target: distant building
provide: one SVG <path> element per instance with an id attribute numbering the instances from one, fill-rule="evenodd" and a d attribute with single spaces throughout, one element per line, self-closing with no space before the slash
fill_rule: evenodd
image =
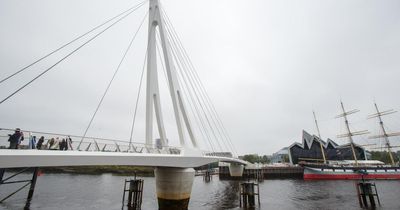
<path id="1" fill-rule="evenodd" d="M 291 164 L 297 164 L 301 161 L 315 162 L 322 159 L 322 155 L 321 151 L 320 142 L 322 142 L 323 149 L 324 149 L 327 160 L 352 160 L 354 159 L 352 151 L 350 144 L 339 145 L 332 140 L 328 138 L 327 142 L 321 140 L 316 136 L 303 131 L 302 139 L 302 143 L 293 143 L 288 149 L 289 155 L 289 159 Z M 354 146 L 357 159 L 360 160 L 367 160 L 367 154 L 364 148 L 360 146 L 355 144 Z"/>
<path id="2" fill-rule="evenodd" d="M 289 158 L 289 154 L 288 147 L 285 147 L 283 148 L 277 152 L 272 154 L 271 161 L 271 163 L 283 163 L 288 162 Z"/>

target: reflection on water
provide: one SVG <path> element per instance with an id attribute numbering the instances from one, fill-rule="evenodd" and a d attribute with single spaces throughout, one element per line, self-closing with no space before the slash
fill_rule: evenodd
<path id="1" fill-rule="evenodd" d="M 71 209 L 76 210 L 85 209 L 121 209 L 122 192 L 124 179 L 131 178 L 122 176 L 114 176 L 110 174 L 96 175 L 46 174 L 38 178 L 37 186 L 31 206 L 31 210 L 38 210 Z M 259 209 L 276 209 L 280 210 L 293 209 L 359 209 L 355 188 L 354 181 L 314 181 L 292 180 L 266 180 L 259 184 L 261 205 Z M 197 210 L 214 210 L 239 209 L 239 181 L 219 181 L 215 175 L 213 180 L 207 183 L 203 181 L 201 177 L 195 177 L 189 209 Z M 400 209 L 400 181 L 376 181 L 382 205 L 379 209 Z M 151 177 L 144 177 L 144 189 L 142 210 L 157 209 L 157 202 L 155 194 L 155 180 Z M 13 210 L 23 209 L 27 193 L 27 188 L 0 205 L 0 209 Z M 0 186 L 0 199 L 8 193 L 18 186 Z"/>
<path id="2" fill-rule="evenodd" d="M 321 181 L 303 181 L 293 180 L 292 183 L 294 190 L 290 191 L 289 195 L 292 202 L 297 206 L 302 208 L 321 209 L 326 209 L 326 207 L 332 205 L 333 208 L 340 208 L 341 203 L 346 203 L 345 208 L 350 209 L 354 208 L 358 208 L 357 203 L 353 202 L 356 197 L 355 191 L 351 187 L 351 183 L 346 183 L 346 185 L 350 185 L 350 187 L 342 187 L 343 182 Z M 338 187 L 340 190 L 340 194 L 335 194 Z"/>
<path id="3" fill-rule="evenodd" d="M 220 210 L 227 209 L 231 209 L 237 207 L 237 201 L 239 200 L 239 196 L 238 192 L 239 192 L 240 183 L 236 181 L 223 181 L 225 182 L 221 182 L 221 187 L 215 192 L 211 202 L 210 202 L 208 206 L 213 206 L 213 208 Z"/>

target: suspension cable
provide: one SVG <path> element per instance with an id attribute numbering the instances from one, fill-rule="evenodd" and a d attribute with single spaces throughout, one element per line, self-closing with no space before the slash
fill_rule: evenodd
<path id="1" fill-rule="evenodd" d="M 204 108 L 203 104 L 206 105 L 202 100 L 198 95 L 195 89 L 196 89 L 193 85 L 193 83 L 186 71 L 184 71 L 185 67 L 184 68 L 184 63 L 179 55 L 179 49 L 176 44 L 168 27 L 167 25 L 166 30 L 167 28 L 168 37 L 170 41 L 173 50 L 174 48 L 175 50 L 176 51 L 172 51 L 173 57 L 174 55 L 175 60 L 177 60 L 178 64 L 181 63 L 182 67 L 178 69 L 182 70 L 181 71 L 182 77 L 183 79 L 185 74 L 186 76 L 188 81 L 199 104 L 211 131 L 215 138 L 222 152 L 222 148 L 218 140 L 217 134 L 214 129 L 212 123 L 213 121 L 215 125 L 215 123 L 212 117 L 209 118 L 207 114 L 207 110 L 209 113 L 208 107 L 206 106 Z M 222 141 L 222 142 L 227 149 L 228 149 L 228 147 L 224 141 Z M 186 80 L 184 80 L 189 90 L 191 90 L 189 86 L 186 82 Z M 217 131 L 220 135 L 222 137 L 218 129 Z"/>
<path id="2" fill-rule="evenodd" d="M 181 76 L 180 78 L 183 82 L 183 83 L 187 88 L 188 95 L 191 96 L 187 99 L 191 99 L 193 101 L 192 103 L 195 108 L 198 118 L 203 129 L 206 134 L 208 142 L 210 146 L 214 153 L 214 146 L 212 145 L 210 137 L 205 126 L 205 124 L 202 117 L 201 116 L 200 112 L 195 99 L 194 99 L 193 95 L 190 90 L 190 88 L 187 82 L 184 78 L 184 75 L 182 74 L 177 74 Z M 181 71 L 181 64 L 179 60 L 176 56 L 174 51 L 174 47 L 171 42 L 171 51 L 172 55 L 175 59 L 177 65 L 177 69 Z M 169 35 L 167 30 L 166 38 L 169 40 L 170 40 Z M 217 142 L 220 149 L 221 151 L 222 149 L 221 145 Z M 203 111 L 204 113 L 204 111 L 203 107 L 201 107 Z M 201 103 L 198 105 L 202 106 Z M 211 129 L 213 128 L 211 127 L 210 127 Z"/>
<path id="3" fill-rule="evenodd" d="M 195 68 L 188 55 L 180 40 L 178 35 L 171 22 L 168 16 L 161 6 L 161 8 L 163 13 L 166 18 L 165 18 L 169 23 L 171 26 L 173 33 L 175 36 L 178 43 L 178 45 L 183 53 L 184 61 L 185 59 L 189 66 L 189 70 L 195 79 L 195 84 L 197 84 L 202 94 L 199 94 L 203 97 L 205 97 L 205 100 L 212 111 L 209 112 L 216 118 L 221 130 L 225 137 L 225 138 L 230 145 L 232 150 L 236 153 L 237 153 L 236 149 L 232 143 L 231 139 L 228 134 L 225 127 L 222 122 L 217 112 L 216 111 L 215 107 L 211 101 L 211 100 L 206 91 L 195 69 Z M 217 127 L 218 129 L 218 124 Z"/>
<path id="4" fill-rule="evenodd" d="M 193 64 L 189 58 L 185 49 L 182 45 L 182 44 L 173 26 L 163 8 L 161 7 L 163 14 L 166 18 L 163 18 L 167 21 L 166 24 L 168 28 L 167 29 L 171 28 L 172 34 L 173 34 L 175 39 L 173 40 L 171 41 L 175 42 L 175 40 L 179 44 L 174 43 L 182 50 L 178 50 L 178 52 L 180 52 L 184 55 L 180 58 L 187 62 L 189 71 L 193 75 L 188 78 L 194 77 L 192 78 L 195 82 L 194 82 L 199 89 L 201 94 L 200 95 L 206 103 L 209 113 L 213 116 L 212 120 L 218 129 L 217 128 L 218 133 L 222 136 L 222 135 L 226 138 L 224 138 L 227 142 L 232 151 L 233 152 L 237 153 L 228 134 L 227 135 L 226 128 L 225 128 L 208 95 L 204 88 L 204 87 L 196 72 Z M 222 133 L 221 135 L 220 129 Z M 215 117 L 215 122 L 214 120 Z"/>
<path id="5" fill-rule="evenodd" d="M 144 61 L 142 70 L 141 77 L 139 85 L 139 87 L 137 95 L 136 101 L 132 123 L 130 135 L 130 139 L 129 143 L 130 147 L 133 139 L 133 133 L 135 125 L 136 118 L 137 114 L 137 110 L 140 96 L 141 92 L 141 88 L 144 75 L 146 64 L 147 58 L 148 46 L 147 44 L 147 49 L 146 49 Z"/>
<path id="6" fill-rule="evenodd" d="M 146 18 L 148 14 L 147 12 L 146 14 L 138 28 L 134 34 L 132 38 L 119 63 L 112 77 L 107 86 L 105 91 L 102 96 L 96 108 L 95 112 L 94 112 L 88 125 L 78 146 L 78 151 L 80 147 L 80 146 L 86 135 L 97 113 L 111 85 L 114 80 L 115 77 L 119 71 L 121 65 L 125 59 L 127 54 L 129 51 L 134 41 Z"/>
<path id="7" fill-rule="evenodd" d="M 85 36 L 90 33 L 101 27 L 115 19 L 130 11 L 137 7 L 141 7 L 147 0 L 133 6 L 119 14 L 107 20 L 101 24 L 95 27 L 81 35 L 75 38 L 63 45 L 47 54 L 28 65 L 24 67 L 16 72 L 0 80 L 0 84 L 13 77 L 20 73 L 39 62 L 52 55 L 62 49 L 66 47 Z"/>
<path id="8" fill-rule="evenodd" d="M 188 103 L 192 112 L 197 114 L 197 117 L 195 114 L 194 116 L 196 124 L 199 125 L 199 120 L 201 125 L 204 130 L 204 132 L 203 134 L 203 130 L 200 128 L 199 127 L 200 132 L 204 138 L 204 134 L 205 132 L 206 134 L 208 142 L 213 152 L 215 151 L 210 138 L 204 125 L 203 119 L 201 118 L 201 114 L 200 114 L 195 102 L 192 103 Z M 162 63 L 163 59 L 161 57 L 161 51 L 158 46 L 159 45 L 156 45 L 158 53 L 160 56 L 160 60 L 164 71 L 164 75 L 167 83 L 169 87 L 169 85 L 168 80 L 166 74 L 166 69 L 163 62 Z M 187 91 L 181 87 L 181 88 L 183 92 L 182 92 L 185 98 L 189 98 L 186 96 L 189 95 L 193 102 L 193 97 L 190 91 Z M 181 84 L 185 84 L 188 87 L 186 83 L 186 82 L 181 76 L 180 78 L 178 73 L 177 75 L 179 76 L 177 77 Z M 157 34 L 158 41 L 161 43 L 162 42 L 159 34 Z M 176 61 L 177 66 L 178 70 L 180 67 L 178 61 Z M 195 113 L 193 107 L 194 106 L 196 110 L 196 112 Z M 173 50 L 171 47 L 171 51 L 173 54 Z M 190 100 L 187 101 L 190 102 Z M 165 63 L 165 58 L 164 61 Z M 184 81 L 185 81 L 185 82 L 181 82 Z M 187 92 L 188 94 L 185 93 Z"/>
<path id="9" fill-rule="evenodd" d="M 172 51 L 173 56 L 177 62 L 178 66 L 180 66 L 179 68 L 181 77 L 188 90 L 189 94 L 190 95 L 192 100 L 196 107 L 198 106 L 196 104 L 198 103 L 204 115 L 206 121 L 221 151 L 223 151 L 221 145 L 218 140 L 215 130 L 212 125 L 210 119 L 207 115 L 207 109 L 204 108 L 204 104 L 199 97 L 198 94 L 195 89 L 192 82 L 188 76 L 188 75 L 184 68 L 185 68 L 183 63 L 175 51 Z M 179 50 L 177 49 L 176 48 L 175 43 L 171 42 L 173 47 L 177 51 Z M 223 143 L 226 148 L 227 146 L 224 141 Z M 169 37 L 170 41 L 173 38 Z M 191 87 L 193 88 L 191 90 L 190 86 Z M 186 78 L 185 80 L 185 76 L 186 74 Z M 197 103 L 196 103 L 196 99 L 197 99 Z M 169 36 L 171 36 L 170 33 Z M 192 96 L 194 95 L 195 97 Z"/>
<path id="10" fill-rule="evenodd" d="M 54 64 L 41 73 L 25 84 L 8 96 L 1 101 L 0 100 L 0 104 L 1 104 L 10 98 L 23 89 L 36 80 L 46 73 L 52 69 L 67 58 L 73 54 L 84 46 L 89 43 L 100 35 L 102 34 L 110 28 L 124 19 L 138 9 L 137 7 L 136 9 L 131 11 L 127 14 L 120 18 L 112 24 L 106 28 L 101 31 L 93 37 L 68 54 L 62 58 Z"/>
<path id="11" fill-rule="evenodd" d="M 210 138 L 207 132 L 206 134 L 206 128 L 205 130 L 204 124 L 201 118 L 197 107 L 196 104 L 192 105 L 194 103 L 188 103 L 190 108 L 191 109 L 197 125 L 201 125 L 204 130 L 204 131 L 200 128 L 199 129 L 201 134 L 205 139 L 205 135 L 203 132 L 205 132 L 207 137 L 208 143 L 210 147 L 213 152 L 215 151 L 210 139 Z M 169 85 L 167 77 L 165 71 L 166 73 L 166 69 L 164 65 L 163 60 L 161 57 L 161 51 L 159 48 L 159 44 L 157 41 L 156 49 L 157 47 L 158 54 L 164 71 L 164 75 L 166 79 L 168 85 Z M 189 94 L 193 101 L 193 97 L 189 91 L 187 95 L 186 92 L 183 88 L 183 94 L 186 99 Z M 159 42 L 161 42 L 161 39 L 158 35 L 157 37 Z M 183 79 L 179 77 L 178 77 L 182 82 Z M 195 109 L 193 107 L 194 105 Z M 197 117 L 196 115 L 197 113 Z M 179 66 L 178 67 L 179 69 Z M 200 120 L 200 123 L 199 122 Z"/>

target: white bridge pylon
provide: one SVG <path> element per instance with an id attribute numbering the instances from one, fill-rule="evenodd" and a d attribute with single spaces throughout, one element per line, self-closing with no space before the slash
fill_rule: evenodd
<path id="1" fill-rule="evenodd" d="M 160 35 L 166 70 L 170 93 L 172 101 L 176 123 L 178 131 L 180 145 L 183 147 L 187 146 L 185 139 L 184 126 L 185 125 L 191 141 L 194 148 L 199 148 L 192 127 L 190 120 L 188 117 L 184 102 L 182 98 L 182 94 L 178 80 L 176 71 L 172 57 L 170 44 L 166 36 L 166 32 L 164 27 L 159 5 L 159 0 L 150 0 L 149 9 L 148 43 L 147 58 L 147 77 L 146 100 L 146 145 L 152 145 L 153 137 L 153 112 L 155 112 L 160 138 L 163 146 L 166 146 L 167 139 L 162 115 L 158 82 L 156 38 L 157 28 Z M 182 118 L 184 122 L 183 126 Z"/>

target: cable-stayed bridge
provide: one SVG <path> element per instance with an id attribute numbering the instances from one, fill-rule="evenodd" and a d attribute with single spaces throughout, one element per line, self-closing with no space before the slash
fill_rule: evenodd
<path id="1" fill-rule="evenodd" d="M 143 8 L 147 11 L 129 42 L 95 109 L 91 114 L 89 122 L 82 135 L 71 136 L 76 140 L 68 142 L 68 151 L 25 149 L 14 150 L 10 149 L 0 150 L 0 168 L 66 166 L 97 165 L 119 165 L 152 166 L 156 167 L 157 193 L 159 201 L 177 202 L 187 206 L 193 181 L 194 172 L 192 168 L 219 161 L 232 163 L 232 173 L 240 175 L 245 162 L 237 158 L 237 153 L 232 142 L 193 65 L 178 35 L 159 0 L 151 0 L 141 2 L 122 12 L 85 32 L 17 71 L 0 79 L 0 85 L 8 85 L 9 80 L 30 70 L 34 66 L 62 51 L 70 50 L 61 58 L 25 83 L 9 93 L 5 97 L 0 99 L 0 106 L 4 103 L 12 103 L 13 97 L 20 97 L 31 84 L 41 80 L 43 76 L 65 62 L 78 51 L 82 49 L 135 12 Z M 87 135 L 112 85 L 124 62 L 128 59 L 127 55 L 133 46 L 136 38 L 141 31 L 145 31 L 147 35 L 147 45 L 144 54 L 139 85 L 133 113 L 129 139 L 122 140 L 91 137 Z M 165 125 L 160 92 L 159 75 L 164 75 L 172 105 L 179 145 L 171 147 L 168 143 L 169 139 Z M 143 85 L 145 85 L 145 133 L 144 142 L 137 142 L 133 134 L 137 123 L 138 106 Z M 25 137 L 30 139 L 29 133 L 45 136 L 47 140 L 55 136 L 62 138 L 72 135 L 30 131 L 25 131 Z M 200 145 L 205 145 L 207 149 L 202 149 Z M 10 132 L 8 128 L 1 131 Z M 69 49 L 79 43 L 74 49 Z M 161 210 L 163 204 L 159 202 Z"/>

